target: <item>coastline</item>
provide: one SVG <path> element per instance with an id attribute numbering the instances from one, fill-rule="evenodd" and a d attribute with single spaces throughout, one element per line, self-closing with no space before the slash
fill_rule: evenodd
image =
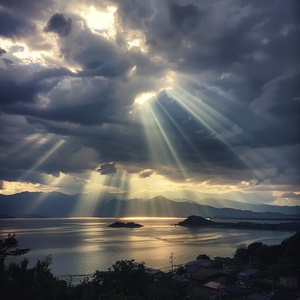
<path id="1" fill-rule="evenodd" d="M 209 220 L 200 216 L 191 215 L 183 221 L 176 224 L 177 226 L 194 227 L 206 227 L 213 228 L 232 229 L 236 229 L 259 230 L 283 231 L 288 231 L 295 232 L 300 231 L 300 222 L 290 221 L 292 222 L 279 223 L 273 224 L 267 223 L 245 222 L 235 222 L 237 223 L 229 222 L 217 222 Z"/>

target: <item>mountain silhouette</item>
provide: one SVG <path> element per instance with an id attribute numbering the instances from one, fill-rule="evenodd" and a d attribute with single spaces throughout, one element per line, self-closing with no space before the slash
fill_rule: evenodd
<path id="1" fill-rule="evenodd" d="M 194 202 L 187 199 L 183 201 L 174 201 L 162 196 L 158 196 L 147 200 L 138 198 L 125 200 L 114 198 L 109 194 L 104 197 L 95 199 L 84 194 L 72 195 L 68 195 L 60 193 L 23 192 L 18 194 L 10 195 L 0 195 L 0 209 L 1 213 L 0 217 L 26 217 L 30 216 L 41 217 L 68 217 L 72 216 L 83 217 L 91 216 L 96 217 L 123 217 L 127 216 L 164 217 L 186 217 L 190 215 L 200 215 L 204 217 L 217 218 L 277 218 L 300 217 L 300 206 L 287 207 L 264 205 L 251 205 L 248 206 L 257 210 L 255 211 L 248 209 L 236 209 L 239 207 L 248 207 L 243 203 L 228 200 L 228 204 L 232 205 L 236 208 L 228 207 L 215 207 L 212 205 L 205 205 Z M 215 205 L 215 202 L 213 198 L 211 203 Z M 207 199 L 205 203 L 209 203 Z"/>

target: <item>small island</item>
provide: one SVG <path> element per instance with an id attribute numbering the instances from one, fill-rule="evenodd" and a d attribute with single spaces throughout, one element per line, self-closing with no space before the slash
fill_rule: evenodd
<path id="1" fill-rule="evenodd" d="M 109 225 L 108 226 L 108 227 L 117 228 L 139 228 L 144 226 L 142 225 L 137 223 L 131 222 L 126 223 L 118 221 L 113 223 Z"/>
<path id="2" fill-rule="evenodd" d="M 238 229 L 242 229 L 265 230 L 271 230 L 290 231 L 294 231 L 296 232 L 300 230 L 300 222 L 295 222 L 279 223 L 273 224 L 265 223 L 243 222 L 231 223 L 233 222 L 215 222 L 207 219 L 200 216 L 193 215 L 182 221 L 176 224 L 177 226 L 196 227 L 206 227 L 219 228 Z"/>
<path id="3" fill-rule="evenodd" d="M 185 220 L 178 223 L 177 225 L 182 226 L 206 226 L 213 225 L 215 222 L 209 220 L 200 216 L 199 216 L 194 215 L 190 216 L 186 219 Z"/>

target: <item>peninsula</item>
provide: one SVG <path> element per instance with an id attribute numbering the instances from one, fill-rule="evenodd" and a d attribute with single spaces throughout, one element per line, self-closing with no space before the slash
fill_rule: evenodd
<path id="1" fill-rule="evenodd" d="M 230 222 L 215 222 L 202 217 L 201 216 L 191 215 L 186 219 L 176 224 L 176 225 L 180 226 L 193 227 L 206 227 L 219 228 L 238 229 L 242 229 L 265 230 L 269 230 L 292 231 L 300 231 L 300 222 L 289 222 L 273 224 L 265 223 L 243 222 L 238 222 L 234 223 Z"/>

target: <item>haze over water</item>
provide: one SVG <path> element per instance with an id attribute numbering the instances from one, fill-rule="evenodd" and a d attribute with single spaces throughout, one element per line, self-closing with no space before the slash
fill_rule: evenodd
<path id="1" fill-rule="evenodd" d="M 118 260 L 134 259 L 138 262 L 145 262 L 146 266 L 167 271 L 171 269 L 170 257 L 173 252 L 175 265 L 183 264 L 196 259 L 199 254 L 206 254 L 213 258 L 217 256 L 227 256 L 232 257 L 238 246 L 242 244 L 247 245 L 256 241 L 260 241 L 266 244 L 279 244 L 282 240 L 292 236 L 293 232 L 244 230 L 205 228 L 189 228 L 171 225 L 178 223 L 183 218 L 160 218 L 136 219 L 132 220 L 145 226 L 133 229 L 125 228 L 108 228 L 107 226 L 117 220 L 114 218 L 68 218 L 64 219 L 0 219 L 1 236 L 10 232 L 15 232 L 19 241 L 20 248 L 32 248 L 27 255 L 31 265 L 35 264 L 36 260 L 51 254 L 53 258 L 52 270 L 55 276 L 59 276 L 71 274 L 91 274 L 96 270 L 105 270 Z M 133 219 L 126 219 L 126 223 Z"/>

